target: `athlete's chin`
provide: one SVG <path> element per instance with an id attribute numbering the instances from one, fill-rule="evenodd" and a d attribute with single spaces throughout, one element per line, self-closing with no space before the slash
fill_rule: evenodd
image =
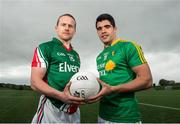
<path id="1" fill-rule="evenodd" d="M 62 40 L 67 41 L 67 42 L 71 40 L 73 38 L 71 37 L 63 37 Z"/>
<path id="2" fill-rule="evenodd" d="M 111 42 L 107 39 L 101 39 L 104 44 L 109 44 Z"/>

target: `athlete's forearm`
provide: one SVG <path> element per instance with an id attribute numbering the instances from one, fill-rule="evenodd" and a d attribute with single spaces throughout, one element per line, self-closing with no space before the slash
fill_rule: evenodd
<path id="1" fill-rule="evenodd" d="M 147 63 L 140 65 L 132 68 L 132 69 L 136 74 L 136 78 L 133 80 L 129 82 L 123 84 L 117 85 L 119 86 L 113 86 L 112 89 L 113 91 L 120 92 L 131 92 L 145 89 L 150 88 L 152 85 L 152 77 L 150 69 Z"/>
<path id="2" fill-rule="evenodd" d="M 112 86 L 111 89 L 113 92 L 130 92 L 137 91 L 150 88 L 152 85 L 152 80 L 151 76 L 149 77 L 144 77 L 146 78 L 142 77 L 138 77 L 135 79 L 127 83 L 118 85 L 119 86 Z"/>
<path id="3" fill-rule="evenodd" d="M 46 69 L 44 68 L 42 68 L 32 67 L 31 72 L 31 87 L 32 89 L 45 95 L 59 99 L 62 97 L 62 92 L 59 91 L 49 86 L 43 79 L 46 73 Z"/>
<path id="4" fill-rule="evenodd" d="M 31 79 L 31 88 L 36 91 L 47 96 L 54 97 L 52 98 L 60 99 L 61 95 L 62 97 L 62 92 L 59 91 L 49 86 L 47 83 L 40 79 Z"/>

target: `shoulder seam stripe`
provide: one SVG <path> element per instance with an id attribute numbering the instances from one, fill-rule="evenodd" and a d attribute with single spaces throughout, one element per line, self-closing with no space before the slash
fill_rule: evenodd
<path id="1" fill-rule="evenodd" d="M 139 48 L 135 42 L 132 42 L 133 46 L 134 45 L 138 52 L 138 54 L 142 63 L 146 63 L 146 60 L 143 54 L 141 49 Z"/>

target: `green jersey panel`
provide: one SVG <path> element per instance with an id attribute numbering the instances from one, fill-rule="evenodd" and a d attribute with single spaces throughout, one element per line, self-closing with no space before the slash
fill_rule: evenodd
<path id="1" fill-rule="evenodd" d="M 32 63 L 32 67 L 39 67 L 46 68 L 47 70 L 46 75 L 44 78 L 48 84 L 50 86 L 60 91 L 63 91 L 64 88 L 74 74 L 78 72 L 80 67 L 80 61 L 79 56 L 76 51 L 74 51 L 71 47 L 71 50 L 67 50 L 63 45 L 62 42 L 55 38 L 52 39 L 54 40 L 40 44 L 38 48 L 36 48 L 34 55 L 34 57 Z M 60 101 L 53 98 L 48 97 L 55 106 L 60 107 L 63 103 Z"/>
<path id="2" fill-rule="evenodd" d="M 99 54 L 96 60 L 97 62 L 97 67 L 100 77 L 101 80 L 107 83 L 112 86 L 116 86 L 117 85 L 126 83 L 134 79 L 135 79 L 136 75 L 132 70 L 132 66 L 133 67 L 146 63 L 146 61 L 144 57 L 141 49 L 140 46 L 133 42 L 127 41 L 123 41 L 119 40 L 117 43 L 106 48 Z M 105 96 L 101 99 L 100 104 L 100 110 L 99 114 L 103 119 L 108 120 L 114 122 L 136 122 L 140 120 L 141 119 L 139 109 L 138 111 L 138 106 L 137 101 L 134 95 L 134 92 L 131 92 L 127 93 L 113 93 L 107 96 Z"/>

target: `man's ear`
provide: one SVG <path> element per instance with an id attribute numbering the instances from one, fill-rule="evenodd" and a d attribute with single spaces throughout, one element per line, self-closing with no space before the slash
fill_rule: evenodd
<path id="1" fill-rule="evenodd" d="M 117 27 L 114 27 L 114 31 L 116 34 L 118 30 Z"/>
<path id="2" fill-rule="evenodd" d="M 57 26 L 55 26 L 55 30 L 57 33 Z"/>
<path id="3" fill-rule="evenodd" d="M 74 33 L 75 35 L 76 32 L 76 27 Z"/>
<path id="4" fill-rule="evenodd" d="M 114 27 L 115 31 L 117 31 L 117 27 Z"/>

